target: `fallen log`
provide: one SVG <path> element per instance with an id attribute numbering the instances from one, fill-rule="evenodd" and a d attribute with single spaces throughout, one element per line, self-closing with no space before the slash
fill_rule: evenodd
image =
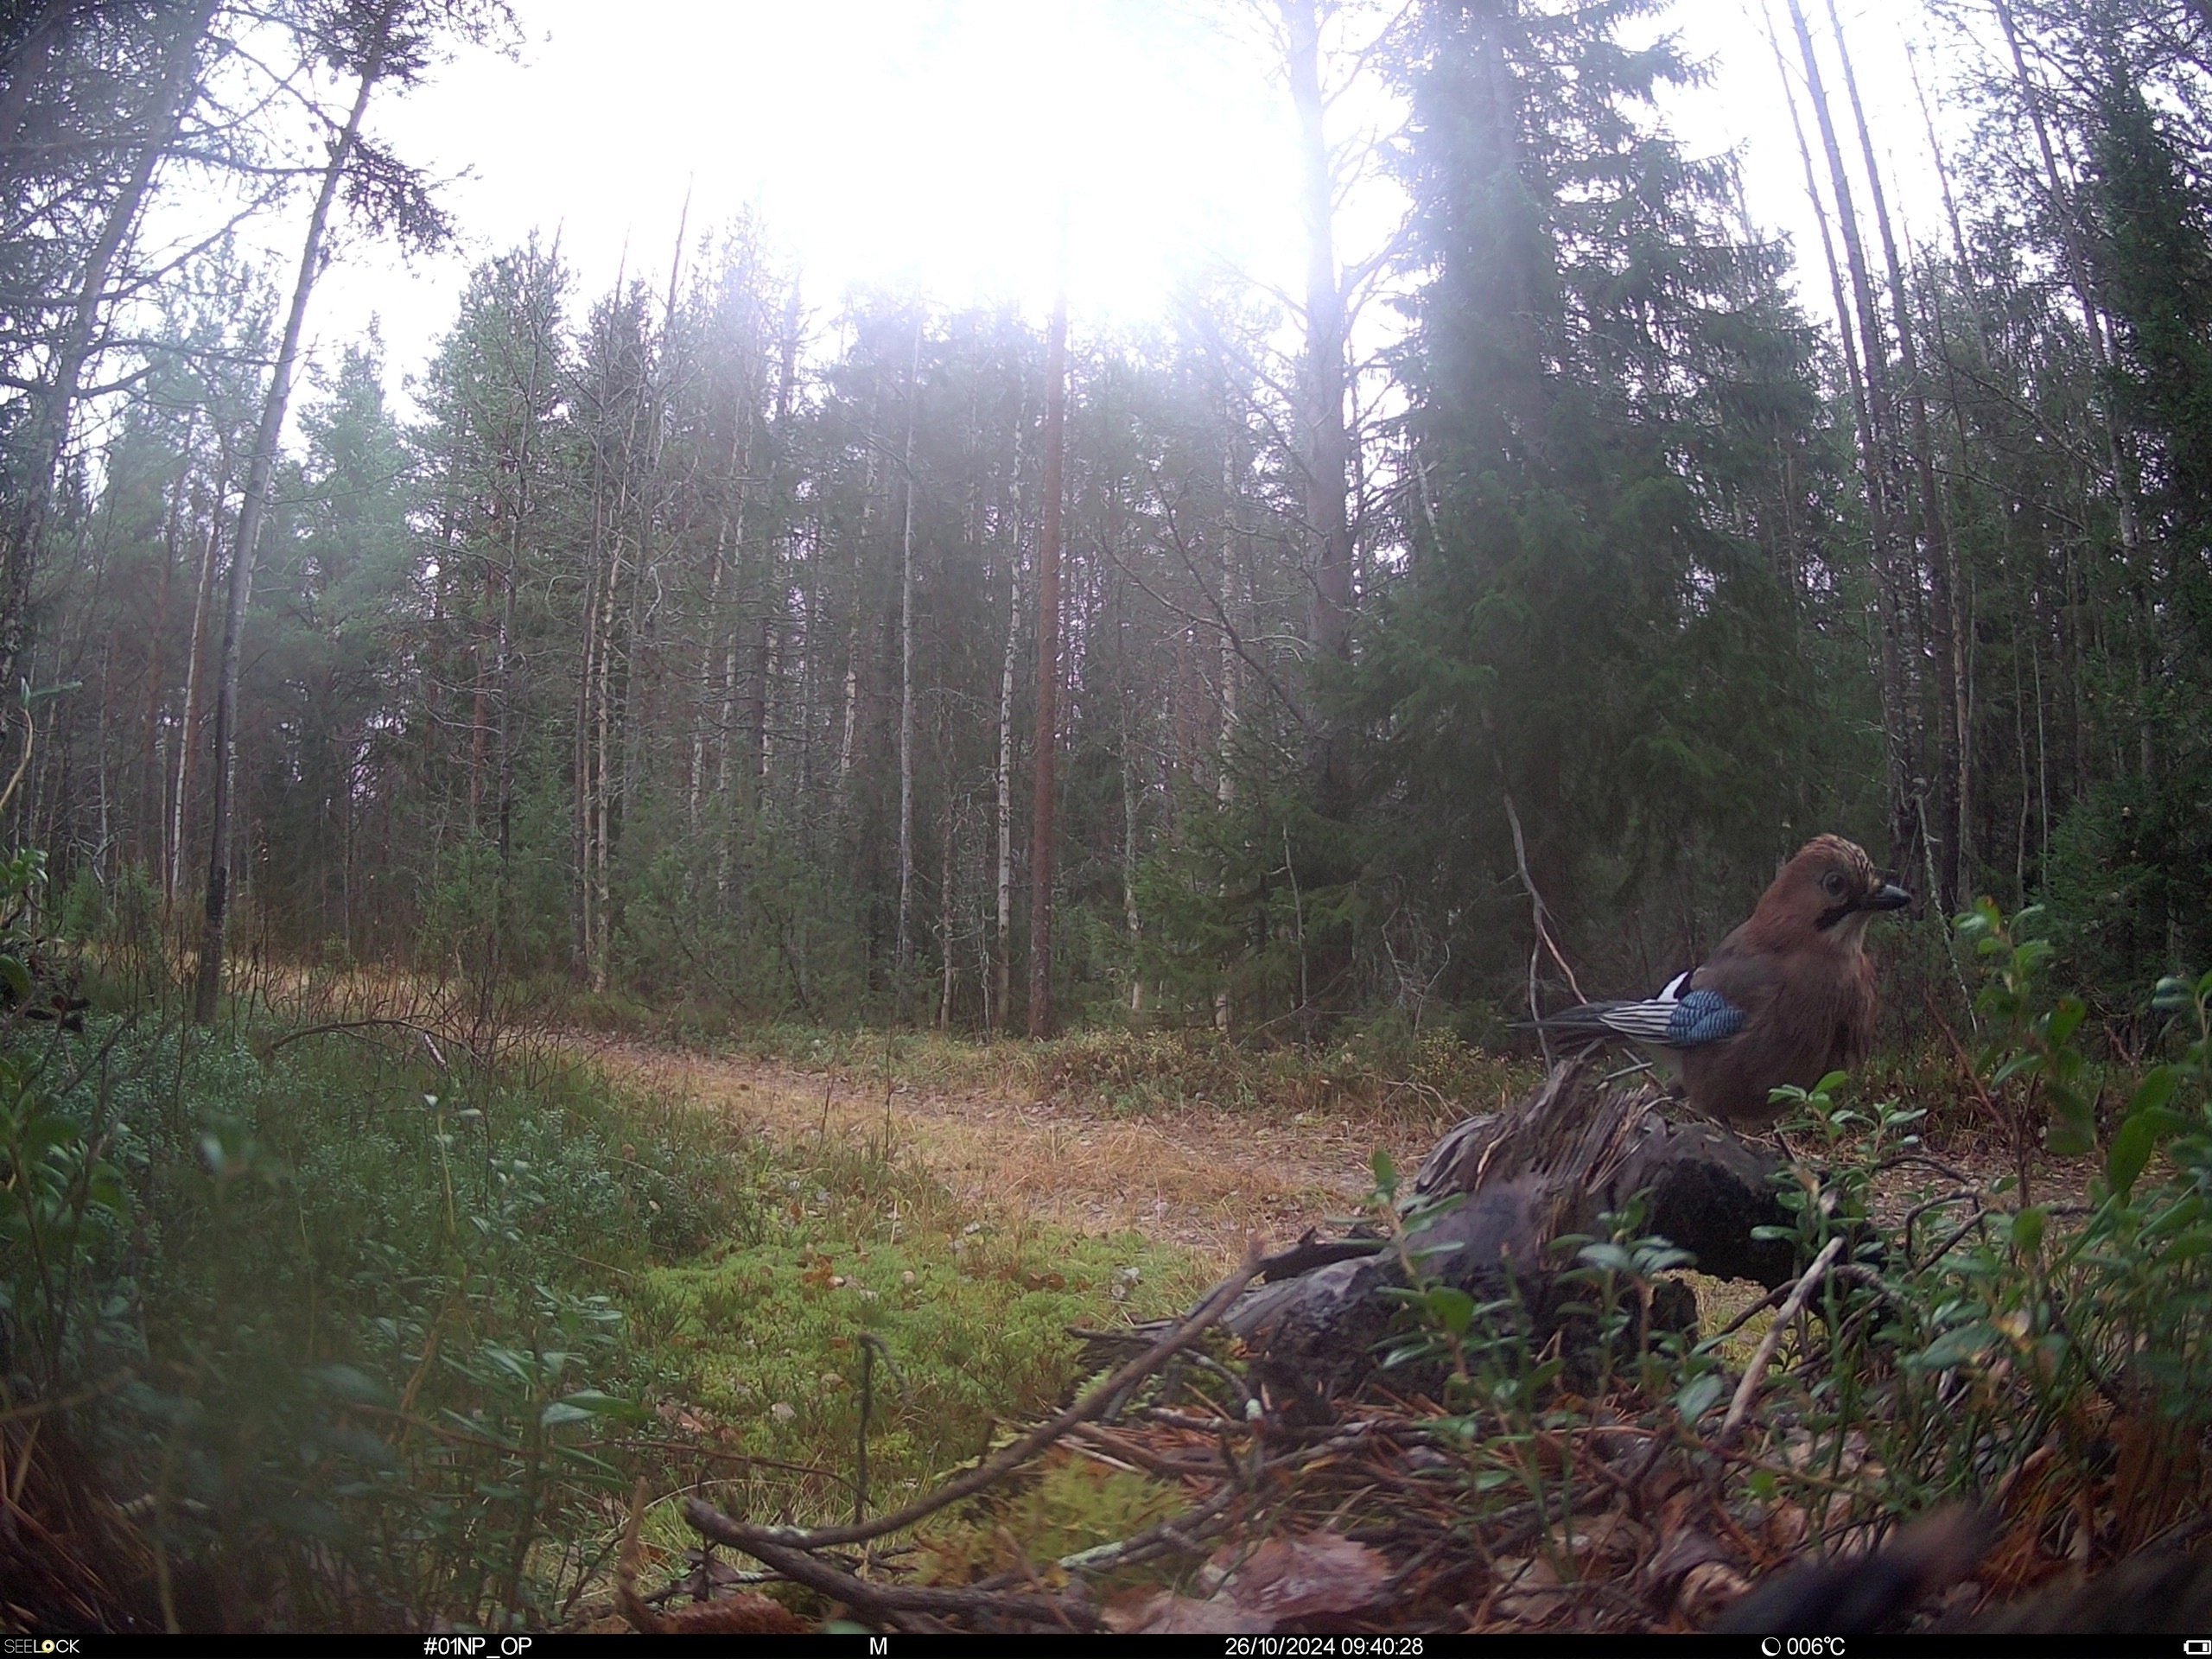
<path id="1" fill-rule="evenodd" d="M 1470 1118 L 1446 1134 L 1400 1196 L 1409 1224 L 1408 1247 L 1422 1275 L 1463 1290 L 1479 1304 L 1516 1302 L 1535 1346 L 1574 1321 L 1571 1310 L 1588 1292 L 1559 1276 L 1576 1263 L 1553 1245 L 1570 1235 L 1605 1236 L 1605 1219 L 1643 1201 L 1641 1230 L 1690 1253 L 1701 1272 L 1777 1287 L 1790 1282 L 1804 1268 L 1793 1237 L 1757 1237 L 1758 1228 L 1792 1226 L 1773 1179 L 1786 1167 L 1777 1154 L 1755 1149 L 1717 1127 L 1672 1120 L 1660 1109 L 1666 1097 L 1649 1082 L 1608 1083 L 1591 1056 L 1559 1065 L 1533 1094 L 1502 1113 Z M 1376 1348 L 1398 1318 L 1405 1263 L 1377 1238 L 1338 1260 L 1325 1245 L 1304 1246 L 1315 1267 L 1250 1288 L 1223 1321 L 1256 1357 L 1262 1378 L 1300 1397 L 1353 1387 L 1374 1369 Z M 1695 1301 L 1687 1285 L 1663 1281 L 1641 1315 L 1643 1329 L 1694 1330 Z"/>

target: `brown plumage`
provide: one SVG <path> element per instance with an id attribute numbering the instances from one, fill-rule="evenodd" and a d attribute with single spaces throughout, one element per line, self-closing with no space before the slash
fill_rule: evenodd
<path id="1" fill-rule="evenodd" d="M 1824 835 L 1812 841 L 1785 865 L 1747 920 L 1729 935 L 1691 977 L 1688 988 L 1717 990 L 1748 1016 L 1744 1028 L 1733 1037 L 1683 1053 L 1684 1081 L 1693 1106 L 1731 1122 L 1766 1122 L 1776 1116 L 1769 1093 L 1780 1085 L 1809 1088 L 1830 1071 L 1854 1068 L 1871 1049 L 1879 1010 L 1875 965 L 1865 945 L 1866 925 L 1873 913 L 1910 902 L 1903 889 L 1885 881 L 1861 848 L 1838 836 Z"/>
<path id="2" fill-rule="evenodd" d="M 1688 1099 L 1699 1110 L 1732 1122 L 1760 1126 L 1777 1116 L 1769 1096 L 1777 1086 L 1809 1088 L 1827 1072 L 1859 1064 L 1872 1045 L 1878 1009 L 1874 964 L 1865 948 L 1865 927 L 1872 914 L 1910 903 L 1910 895 L 1879 873 L 1861 848 L 1838 836 L 1824 835 L 1806 844 L 1782 869 L 1746 920 L 1726 937 L 1704 963 L 1649 1001 L 1588 1004 L 1545 1020 L 1549 1028 L 1635 1040 L 1670 1071 L 1678 1067 Z"/>

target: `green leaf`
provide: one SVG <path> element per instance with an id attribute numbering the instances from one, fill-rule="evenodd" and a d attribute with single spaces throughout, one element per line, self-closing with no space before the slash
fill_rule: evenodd
<path id="1" fill-rule="evenodd" d="M 2095 1149 L 2094 1135 L 2072 1121 L 2060 1117 L 2052 1122 L 2045 1135 L 2045 1148 L 2053 1157 L 2086 1157 Z"/>
<path id="2" fill-rule="evenodd" d="M 359 1368 L 346 1364 L 329 1364 L 318 1369 L 312 1374 L 325 1389 L 350 1402 L 359 1404 L 389 1406 L 393 1403 L 392 1395 L 381 1382 Z"/>
<path id="3" fill-rule="evenodd" d="M 2197 1228 L 2181 1234 L 2158 1258 L 2162 1266 L 2177 1265 L 2202 1255 L 2212 1250 L 2212 1229 Z"/>
<path id="4" fill-rule="evenodd" d="M 1386 1149 L 1377 1147 L 1372 1155 L 1371 1165 L 1376 1191 L 1387 1200 L 1394 1197 L 1400 1180 L 1394 1161 Z"/>
<path id="5" fill-rule="evenodd" d="M 651 1415 L 645 1408 L 635 1401 L 607 1394 L 594 1389 L 572 1392 L 557 1403 L 574 1407 L 589 1414 L 632 1421 L 642 1421 Z"/>
<path id="6" fill-rule="evenodd" d="M 1463 1336 L 1469 1328 L 1476 1309 L 1474 1300 L 1465 1292 L 1451 1286 L 1437 1286 L 1428 1291 L 1424 1299 L 1428 1314 L 1453 1336 Z"/>
<path id="7" fill-rule="evenodd" d="M 2202 1196 L 2193 1193 L 2183 1198 L 2145 1226 L 2142 1235 L 2146 1238 L 2156 1238 L 2175 1233 L 2195 1224 L 2204 1214 L 2206 1205 Z"/>
<path id="8" fill-rule="evenodd" d="M 1678 1390 L 1674 1398 L 1675 1407 L 1686 1423 L 1694 1423 L 1717 1402 L 1726 1391 L 1726 1381 L 1718 1374 L 1710 1373 L 1694 1379 Z"/>
<path id="9" fill-rule="evenodd" d="M 2024 1254 L 2033 1255 L 2038 1249 L 2048 1219 L 2047 1212 L 2041 1206 L 2030 1206 L 2019 1211 L 2012 1219 L 2012 1235 L 2014 1246 Z"/>
<path id="10" fill-rule="evenodd" d="M 2181 1080 L 2179 1071 L 2172 1065 L 2159 1065 L 2145 1074 L 2131 1097 L 2128 1110 L 2130 1116 L 2140 1112 L 2163 1108 L 2170 1102 Z"/>
<path id="11" fill-rule="evenodd" d="M 556 1448 L 555 1456 L 562 1464 L 586 1470 L 614 1483 L 620 1479 L 620 1471 L 613 1465 L 577 1447 L 562 1446 Z"/>
<path id="12" fill-rule="evenodd" d="M 2070 1039 L 2086 1018 L 2087 1007 L 2077 998 L 2069 996 L 2062 998 L 2048 1018 L 2047 1038 L 2054 1046 L 2063 1046 Z"/>
<path id="13" fill-rule="evenodd" d="M 120 1219 L 127 1219 L 130 1213 L 129 1194 L 113 1168 L 103 1167 L 92 1173 L 87 1184 L 86 1195 L 90 1204 Z"/>
<path id="14" fill-rule="evenodd" d="M 1628 1251 L 1618 1245 L 1608 1243 L 1599 1243 L 1587 1245 L 1579 1252 L 1579 1259 L 1599 1270 L 1617 1273 L 1628 1273 L 1633 1271 L 1634 1263 Z"/>
<path id="15" fill-rule="evenodd" d="M 2107 1154 L 2106 1174 L 2113 1192 L 2126 1199 L 2156 1146 L 2159 1135 L 2152 1115 L 2147 1112 L 2132 1113 L 2116 1132 Z"/>
<path id="16" fill-rule="evenodd" d="M 1998 1335 L 1986 1321 L 1974 1321 L 1945 1333 L 1908 1363 L 1916 1369 L 1936 1370 L 1952 1368 L 1978 1357 L 1995 1343 Z"/>

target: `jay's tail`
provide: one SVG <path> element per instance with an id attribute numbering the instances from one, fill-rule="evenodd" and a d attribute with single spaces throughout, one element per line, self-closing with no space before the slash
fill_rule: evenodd
<path id="1" fill-rule="evenodd" d="M 1560 1011 L 1530 1024 L 1555 1034 L 1619 1039 L 1656 1045 L 1668 1045 L 1677 1005 L 1671 1001 L 1613 1001 L 1586 1003 Z"/>
<path id="2" fill-rule="evenodd" d="M 1745 1013 L 1717 992 L 1705 988 L 1680 994 L 1687 975 L 1670 983 L 1658 998 L 1591 1002 L 1564 1010 L 1535 1022 L 1541 1029 L 1562 1034 L 1620 1039 L 1656 1048 L 1688 1049 L 1734 1036 L 1747 1023 Z"/>

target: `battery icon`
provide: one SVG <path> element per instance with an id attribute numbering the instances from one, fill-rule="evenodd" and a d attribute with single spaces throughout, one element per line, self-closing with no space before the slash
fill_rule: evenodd
<path id="1" fill-rule="evenodd" d="M 2212 1638 L 2186 1638 L 2183 1643 L 2183 1650 L 2185 1655 L 2196 1656 L 2212 1656 Z"/>

